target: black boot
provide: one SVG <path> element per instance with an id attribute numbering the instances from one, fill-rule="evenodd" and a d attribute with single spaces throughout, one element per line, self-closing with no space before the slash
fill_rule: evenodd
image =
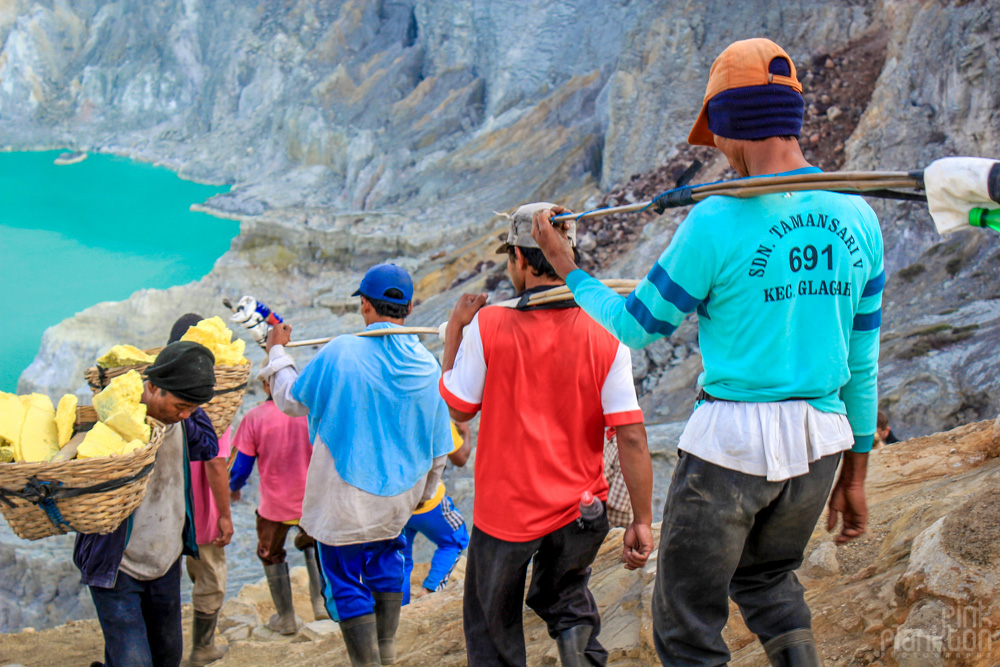
<path id="1" fill-rule="evenodd" d="M 202 667 L 222 658 L 228 650 L 228 646 L 217 646 L 214 642 L 219 610 L 212 614 L 206 614 L 195 610 L 193 617 L 192 640 L 193 645 L 189 659 L 190 667 Z"/>
<path id="2" fill-rule="evenodd" d="M 297 633 L 297 627 L 293 603 L 292 592 L 287 563 L 279 563 L 264 566 L 269 588 L 277 613 L 271 617 L 267 624 L 268 628 L 283 635 L 291 635 Z"/>
<path id="3" fill-rule="evenodd" d="M 587 667 L 592 664 L 585 653 L 586 648 L 594 629 L 592 625 L 578 625 L 563 631 L 557 639 L 557 646 L 562 667 Z"/>
<path id="4" fill-rule="evenodd" d="M 372 592 L 375 600 L 375 614 L 377 625 L 377 633 L 381 665 L 395 665 L 396 655 L 395 637 L 399 622 L 403 592 L 393 593 Z"/>
<path id="5" fill-rule="evenodd" d="M 374 614 L 367 614 L 362 616 L 349 619 L 339 623 L 352 667 L 380 667 L 379 643 L 376 625 L 376 618 Z"/>
<path id="6" fill-rule="evenodd" d="M 324 585 L 319 565 L 315 546 L 310 546 L 302 550 L 304 555 L 309 579 L 309 586 L 311 602 L 314 615 L 314 620 L 329 619 L 330 617 L 326 607 L 323 592 Z"/>
<path id="7" fill-rule="evenodd" d="M 776 636 L 764 643 L 764 648 L 772 666 L 777 667 L 822 667 L 822 662 L 817 649 L 812 631 L 807 628 L 801 628 Z"/>

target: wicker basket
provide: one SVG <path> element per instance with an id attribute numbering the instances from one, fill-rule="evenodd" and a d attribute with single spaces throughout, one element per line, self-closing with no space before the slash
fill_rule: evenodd
<path id="1" fill-rule="evenodd" d="M 214 398 L 202 407 L 211 419 L 216 432 L 220 438 L 231 423 L 242 402 L 251 371 L 250 363 L 237 366 L 215 366 L 214 370 L 216 381 Z M 133 370 L 143 374 L 148 364 L 125 366 L 108 369 L 102 369 L 96 366 L 88 368 L 84 373 L 86 381 L 95 394 L 100 392 L 114 378 Z M 162 348 L 154 348 L 144 351 L 153 356 L 158 354 Z"/>
<path id="2" fill-rule="evenodd" d="M 133 452 L 119 456 L 55 462 L 0 463 L 0 510 L 15 534 L 24 539 L 33 540 L 70 532 L 109 534 L 134 512 L 144 497 L 157 450 L 163 441 L 164 426 L 159 422 L 150 418 L 151 436 L 149 444 Z M 77 409 L 77 430 L 88 430 L 97 420 L 96 412 L 89 405 Z"/>

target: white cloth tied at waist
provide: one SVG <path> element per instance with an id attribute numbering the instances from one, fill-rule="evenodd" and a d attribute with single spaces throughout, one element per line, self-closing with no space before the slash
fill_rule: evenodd
<path id="1" fill-rule="evenodd" d="M 679 441 L 678 448 L 713 464 L 754 476 L 764 476 L 769 481 L 781 481 L 805 474 L 809 471 L 809 464 L 823 457 L 850 449 L 854 443 L 854 438 L 846 415 L 822 412 L 803 400 L 777 402 L 752 402 L 706 401 L 698 406 L 687 423 Z"/>

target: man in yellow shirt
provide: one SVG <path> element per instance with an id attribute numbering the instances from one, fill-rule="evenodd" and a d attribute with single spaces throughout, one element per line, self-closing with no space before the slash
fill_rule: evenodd
<path id="1" fill-rule="evenodd" d="M 420 504 L 402 532 L 407 544 L 403 549 L 405 573 L 402 605 L 408 604 L 410 600 L 410 578 L 414 567 L 413 554 L 413 541 L 419 532 L 436 545 L 429 572 L 422 583 L 421 591 L 416 597 L 443 589 L 449 582 L 450 575 L 469 541 L 469 535 L 462 515 L 446 492 L 445 484 L 440 482 L 433 497 Z M 452 423 L 452 434 L 455 445 L 448 458 L 456 467 L 464 467 L 471 450 L 469 425 L 464 422 L 459 429 Z"/>

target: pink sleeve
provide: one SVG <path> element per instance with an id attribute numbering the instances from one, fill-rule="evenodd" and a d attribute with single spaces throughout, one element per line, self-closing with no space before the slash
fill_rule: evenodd
<path id="1" fill-rule="evenodd" d="M 252 410 L 245 416 L 237 430 L 235 438 L 232 444 L 238 451 L 248 456 L 257 457 L 256 444 L 253 432 L 254 411 Z M 222 448 L 220 441 L 220 453 Z"/>
<path id="2" fill-rule="evenodd" d="M 217 458 L 224 458 L 228 460 L 228 458 L 231 452 L 232 444 L 232 439 L 231 435 L 232 427 L 230 425 L 219 439 L 219 446 Z"/>

